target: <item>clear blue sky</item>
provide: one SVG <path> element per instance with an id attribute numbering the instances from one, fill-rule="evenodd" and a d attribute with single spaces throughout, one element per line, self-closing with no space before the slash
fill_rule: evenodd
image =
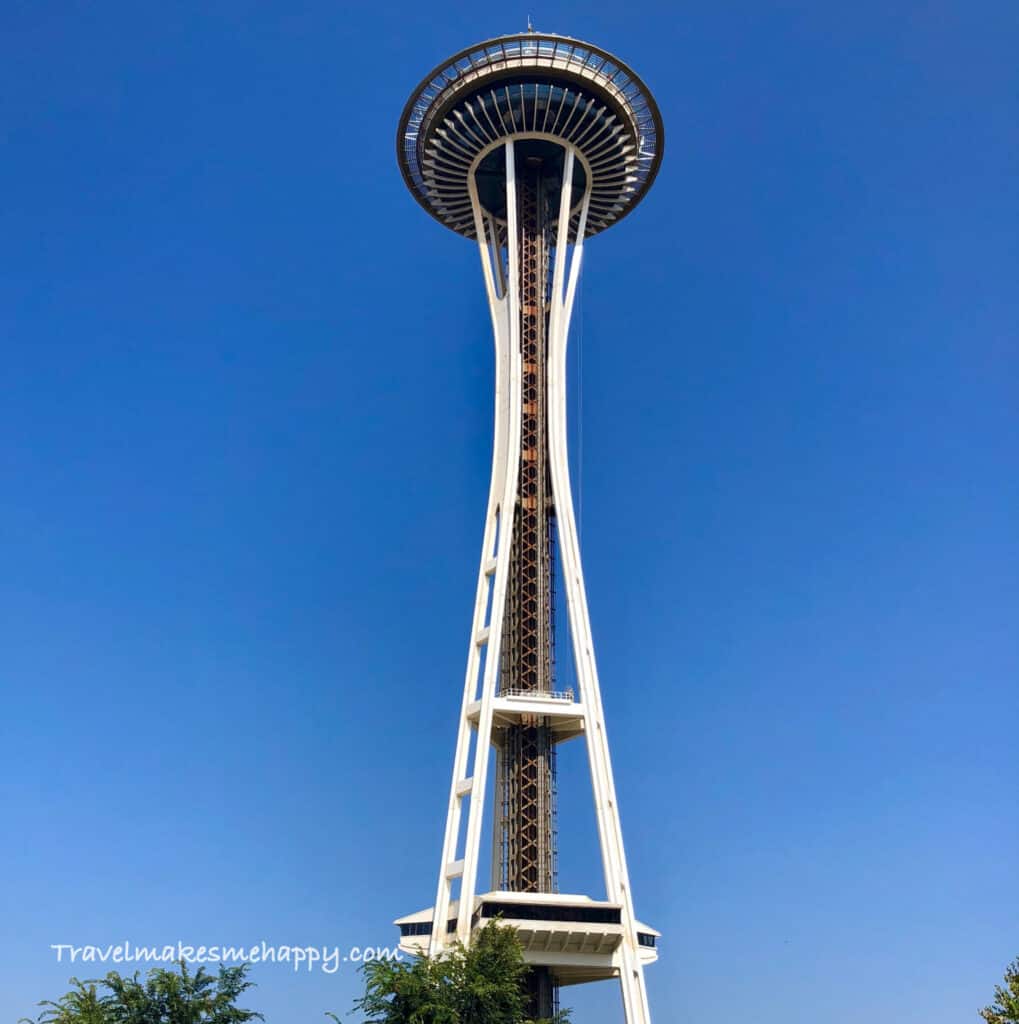
<path id="1" fill-rule="evenodd" d="M 0 473 L 0 629 L 2 857 L 0 1020 L 11 1022 L 81 969 L 54 963 L 50 942 L 391 943 L 391 918 L 432 902 L 489 466 L 491 348 L 476 249 L 431 221 L 407 195 L 394 162 L 394 129 L 407 93 L 433 64 L 460 47 L 526 24 L 595 41 L 632 63 L 656 92 L 668 129 L 664 168 L 642 208 L 589 246 L 573 368 L 583 376 L 583 551 L 639 915 L 666 933 L 648 984 L 659 1022 L 967 1022 L 1019 948 L 1019 828 L 1015 806 L 1019 583 L 1016 258 L 1019 233 L 1019 10 L 1013 2 L 587 4 L 513 8 L 413 4 L 8 2 L 0 10 Z M 262 967 L 252 1002 L 275 1024 L 311 1023 L 351 1005 L 356 975 L 299 977 Z M 595 891 L 599 877 L 583 760 L 564 754 L 562 887 Z M 567 995 L 585 1024 L 619 1021 L 615 989 Z"/>

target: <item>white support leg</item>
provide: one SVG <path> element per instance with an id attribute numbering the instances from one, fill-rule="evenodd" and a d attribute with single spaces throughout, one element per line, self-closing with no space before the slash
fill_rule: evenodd
<path id="1" fill-rule="evenodd" d="M 549 331 L 549 360 L 548 375 L 550 463 L 563 575 L 566 587 L 571 634 L 582 702 L 586 705 L 586 737 L 607 895 L 611 901 L 621 903 L 624 928 L 620 977 L 626 1024 L 650 1024 L 650 1014 L 639 953 L 636 926 L 610 758 L 581 563 L 568 468 L 566 413 L 566 354 L 569 328 L 583 251 L 583 240 L 590 194 L 585 195 L 564 298 L 563 293 L 569 231 L 568 208 L 574 153 L 567 149 L 556 249 Z"/>
<path id="2" fill-rule="evenodd" d="M 521 361 L 519 347 L 518 256 L 516 250 L 516 200 L 514 148 L 511 140 L 505 145 L 509 268 L 504 278 L 495 224 L 483 214 L 472 175 L 469 184 L 480 253 L 493 327 L 496 357 L 495 441 L 493 449 L 493 466 L 456 749 L 429 950 L 434 956 L 448 944 L 447 926 L 454 880 L 460 878 L 459 906 L 455 937 L 466 944 L 469 939 L 479 860 L 480 834 L 485 800 L 492 727 L 492 704 L 497 680 L 518 478 L 516 461 L 520 440 Z M 468 706 L 480 699 L 473 763 L 469 763 L 473 727 L 468 718 Z M 463 852 L 457 851 L 464 797 L 470 798 Z"/>

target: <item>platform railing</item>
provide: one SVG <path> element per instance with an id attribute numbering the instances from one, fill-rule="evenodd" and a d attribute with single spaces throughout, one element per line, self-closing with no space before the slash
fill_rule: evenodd
<path id="1" fill-rule="evenodd" d="M 573 703 L 575 699 L 573 688 L 562 691 L 540 691 L 515 688 L 509 688 L 498 693 L 497 697 L 505 697 L 522 698 L 534 700 L 548 700 Z"/>

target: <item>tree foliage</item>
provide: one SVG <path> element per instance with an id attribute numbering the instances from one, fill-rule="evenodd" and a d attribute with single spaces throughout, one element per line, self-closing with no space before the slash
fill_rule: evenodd
<path id="1" fill-rule="evenodd" d="M 527 1015 L 526 979 L 529 971 L 516 931 L 493 920 L 477 933 L 469 949 L 458 943 L 443 955 L 408 961 L 377 960 L 365 965 L 366 991 L 354 1008 L 367 1016 L 364 1024 L 568 1024 L 569 1013 L 559 1013 L 554 1021 L 531 1021 Z M 182 961 L 175 970 L 154 967 L 143 979 L 137 973 L 126 978 L 114 971 L 97 980 L 70 979 L 71 989 L 57 1000 L 40 1002 L 41 1012 L 35 1020 L 24 1018 L 19 1024 L 243 1024 L 264 1019 L 260 1013 L 236 1006 L 238 999 L 254 984 L 246 978 L 250 965 L 220 966 L 217 975 L 200 968 L 193 974 Z M 337 1024 L 342 1024 L 335 1014 L 326 1014 Z"/>
<path id="2" fill-rule="evenodd" d="M 55 1001 L 45 1000 L 38 1004 L 43 1009 L 38 1018 L 38 1024 L 108 1024 L 108 998 L 98 994 L 96 981 L 81 981 L 73 977 L 68 982 L 75 987 Z M 28 1018 L 23 1018 L 18 1024 L 36 1024 Z"/>
<path id="3" fill-rule="evenodd" d="M 980 1016 L 989 1024 L 1019 1024 L 1019 957 L 1006 968 L 1004 979 L 1005 984 L 996 986 L 995 991 L 995 1003 L 979 1011 Z"/>
<path id="4" fill-rule="evenodd" d="M 193 974 L 182 961 L 177 971 L 154 967 L 143 980 L 137 972 L 129 978 L 112 971 L 104 979 L 82 981 L 71 977 L 72 989 L 55 1001 L 45 1001 L 39 1004 L 43 1009 L 35 1021 L 25 1019 L 25 1024 L 245 1024 L 249 1021 L 262 1019 L 262 1014 L 236 1007 L 236 1000 L 254 984 L 246 978 L 249 965 L 221 966 L 215 976 L 201 967 Z"/>
<path id="5" fill-rule="evenodd" d="M 365 965 L 366 993 L 354 1006 L 368 1016 L 365 1024 L 542 1024 L 526 1018 L 525 980 L 530 969 L 524 961 L 522 947 L 513 929 L 492 921 L 478 932 L 468 949 L 458 942 L 446 954 L 436 957 L 425 956 L 413 961 L 376 961 Z M 566 1024 L 568 1013 L 558 1014 L 557 1021 L 544 1024 Z"/>

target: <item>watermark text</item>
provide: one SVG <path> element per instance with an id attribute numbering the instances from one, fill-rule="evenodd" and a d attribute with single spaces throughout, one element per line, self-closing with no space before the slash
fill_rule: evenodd
<path id="1" fill-rule="evenodd" d="M 143 963 L 163 964 L 185 962 L 190 964 L 271 963 L 286 965 L 295 972 L 320 970 L 328 974 L 336 974 L 345 963 L 362 964 L 377 960 L 398 961 L 402 959 L 399 949 L 379 946 L 352 946 L 344 952 L 339 946 L 303 946 L 271 944 L 264 941 L 250 945 L 192 945 L 181 942 L 163 945 L 137 945 L 130 942 L 102 945 L 59 943 L 49 945 L 55 951 L 58 963 L 126 964 Z"/>

